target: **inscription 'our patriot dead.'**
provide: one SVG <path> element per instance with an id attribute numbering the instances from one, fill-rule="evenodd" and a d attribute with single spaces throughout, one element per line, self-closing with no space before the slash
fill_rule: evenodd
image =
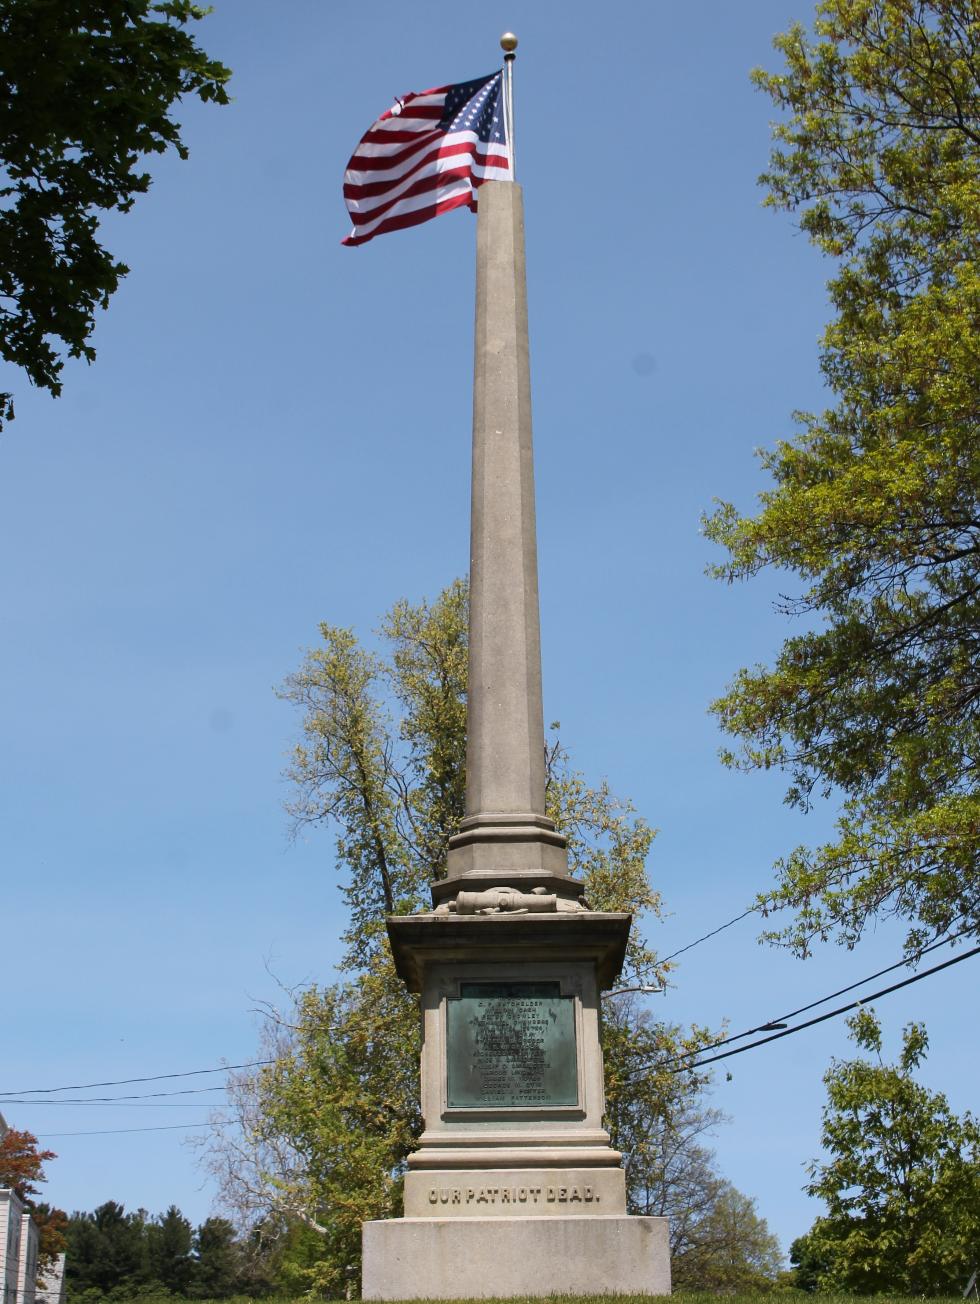
<path id="1" fill-rule="evenodd" d="M 428 1193 L 429 1205 L 458 1205 L 491 1204 L 532 1207 L 545 1204 L 589 1204 L 599 1202 L 600 1197 L 591 1185 L 551 1185 L 547 1186 L 509 1187 L 488 1186 L 484 1187 L 430 1187 Z"/>

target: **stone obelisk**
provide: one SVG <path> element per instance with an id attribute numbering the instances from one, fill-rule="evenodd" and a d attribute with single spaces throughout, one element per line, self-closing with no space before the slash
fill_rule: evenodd
<path id="1" fill-rule="evenodd" d="M 362 1295 L 366 1299 L 503 1298 L 529 1294 L 670 1293 L 666 1219 L 627 1216 L 624 1172 L 603 1125 L 604 1100 L 599 1028 L 599 992 L 613 985 L 624 958 L 631 916 L 591 910 L 567 865 L 565 841 L 545 812 L 545 775 L 522 191 L 515 182 L 491 181 L 478 190 L 466 817 L 450 843 L 446 875 L 432 885 L 433 912 L 387 919 L 396 970 L 421 1000 L 423 1023 L 421 1086 L 424 1132 L 407 1165 L 404 1218 L 364 1223 Z"/>
<path id="2" fill-rule="evenodd" d="M 466 816 L 450 844 L 446 880 L 436 888 L 436 900 L 455 894 L 463 877 L 469 886 L 545 887 L 573 900 L 581 891 L 568 879 L 564 840 L 545 813 L 545 771 L 530 384 L 522 190 L 515 182 L 488 182 L 479 190 L 473 419 Z"/>

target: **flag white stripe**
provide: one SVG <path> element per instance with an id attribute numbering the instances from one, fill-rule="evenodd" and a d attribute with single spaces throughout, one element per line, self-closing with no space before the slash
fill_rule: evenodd
<path id="1" fill-rule="evenodd" d="M 431 123 L 437 121 L 430 116 L 415 117 L 414 110 L 418 108 L 443 108 L 446 98 L 446 92 L 435 95 L 418 95 L 405 97 L 406 102 L 399 109 L 397 100 L 389 109 L 390 117 L 379 118 L 371 127 L 371 131 L 386 130 L 398 130 L 400 124 L 406 124 L 414 120 Z"/>
<path id="2" fill-rule="evenodd" d="M 469 193 L 472 188 L 470 177 L 463 177 L 443 187 L 403 199 L 373 220 L 354 227 L 350 235 L 361 239 L 370 234 L 385 221 L 403 214 L 433 207 L 437 204 L 462 193 Z M 509 168 L 505 167 L 480 168 L 474 167 L 471 175 L 483 180 L 510 180 Z"/>
<path id="3" fill-rule="evenodd" d="M 432 208 L 436 204 L 460 194 L 469 194 L 472 185 L 468 178 L 460 178 L 455 184 L 440 190 L 408 198 L 383 214 L 373 221 L 354 228 L 350 234 L 354 237 L 361 239 L 370 234 L 380 225 L 391 218 L 407 213 Z"/>
<path id="4" fill-rule="evenodd" d="M 425 135 L 434 139 L 446 139 L 446 134 L 439 129 L 437 124 L 429 124 L 429 131 L 425 133 L 420 133 L 417 139 L 388 144 L 384 143 L 361 143 L 350 161 L 352 163 L 361 158 L 383 158 L 390 155 L 394 155 L 402 151 L 414 151 L 423 147 Z"/>
<path id="5" fill-rule="evenodd" d="M 468 203 L 475 208 L 474 192 L 484 180 L 511 180 L 509 146 L 501 139 L 500 100 L 502 74 L 498 72 L 471 84 L 461 83 L 396 101 L 386 116 L 378 119 L 363 137 L 349 161 L 344 175 L 344 194 L 355 227 L 343 243 L 360 245 L 378 233 L 406 227 Z M 455 106 L 447 119 L 445 106 Z M 444 130 L 451 120 L 455 130 Z"/>
<path id="6" fill-rule="evenodd" d="M 400 195 L 422 180 L 437 177 L 440 173 L 449 171 L 459 166 L 460 156 L 449 159 L 441 160 L 438 167 L 433 166 L 423 169 L 405 182 L 399 190 L 391 191 L 359 203 L 348 199 L 348 208 L 351 214 L 368 215 L 377 209 L 387 207 L 388 213 L 401 212 Z M 469 171 L 469 175 L 480 180 L 510 179 L 509 165 L 495 166 L 474 163 Z M 440 187 L 434 186 L 417 195 L 410 195 L 404 202 L 414 207 L 417 203 L 435 203 L 443 196 Z M 356 225 L 356 230 L 361 231 L 370 228 L 370 222 Z M 447 179 L 447 186 L 455 182 Z"/>
<path id="7" fill-rule="evenodd" d="M 465 151 L 466 144 L 480 144 L 478 135 L 471 131 L 447 133 L 435 138 L 429 146 L 422 147 L 411 157 L 388 169 L 365 170 L 349 168 L 344 177 L 344 185 L 363 185 L 378 182 L 391 182 L 394 188 L 400 178 L 418 166 L 419 161 L 430 150 L 451 148 L 457 154 Z M 508 152 L 505 145 L 490 143 L 484 145 L 482 152 L 486 154 L 504 154 Z"/>

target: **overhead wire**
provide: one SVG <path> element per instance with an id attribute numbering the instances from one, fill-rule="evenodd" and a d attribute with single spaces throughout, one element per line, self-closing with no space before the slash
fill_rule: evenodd
<path id="1" fill-rule="evenodd" d="M 659 959 L 662 964 L 690 950 L 729 928 L 749 915 L 757 912 L 759 906 L 752 906 L 730 920 L 668 955 Z"/>
<path id="2" fill-rule="evenodd" d="M 140 1103 L 127 1098 L 83 1099 L 68 1099 L 64 1100 L 50 1099 L 35 1100 L 24 1098 L 0 1098 L 0 1105 L 57 1106 L 63 1105 L 74 1107 L 89 1105 L 100 1108 L 156 1109 L 165 1108 L 176 1109 L 199 1108 L 203 1102 L 158 1102 Z M 222 1102 L 214 1102 L 220 1108 Z"/>
<path id="3" fill-rule="evenodd" d="M 695 1070 L 794 1034 L 918 982 L 956 965 L 980 953 L 980 945 L 959 955 L 866 996 L 824 1013 L 791 1028 L 781 1030 L 744 1046 L 734 1048 L 704 1059 L 695 1059 L 697 1052 L 679 1056 L 634 1070 L 630 1077 L 668 1068 L 671 1075 Z M 50 1139 L 94 1135 L 132 1134 L 174 1130 L 186 1131 L 194 1128 L 232 1125 L 236 1120 L 226 1119 L 205 1122 L 118 1129 L 104 1129 L 75 1132 L 39 1134 L 40 1139 Z M 950 938 L 923 949 L 923 953 L 955 940 Z M 677 1063 L 694 1057 L 695 1063 Z M 824 1002 L 819 1001 L 801 1009 L 807 1009 Z M 862 983 L 856 983 L 843 990 L 850 990 Z"/>
<path id="4" fill-rule="evenodd" d="M 774 1032 L 768 1036 L 704 1059 L 696 1059 L 697 1055 L 704 1052 L 691 1052 L 637 1068 L 630 1073 L 631 1078 L 655 1071 L 667 1069 L 672 1074 L 696 1070 L 713 1063 L 729 1058 L 773 1041 L 792 1035 L 920 981 L 980 953 L 980 945 L 938 965 L 830 1011 L 790 1028 Z M 678 1063 L 678 1061 L 692 1059 L 694 1063 Z"/>
<path id="5" fill-rule="evenodd" d="M 37 1100 L 22 1099 L 29 1096 L 55 1096 L 62 1092 L 169 1080 L 269 1066 L 277 1062 L 273 1059 L 260 1059 L 236 1064 L 56 1087 L 34 1088 L 0 1091 L 0 1104 L 118 1105 L 139 1108 L 167 1107 L 163 1105 L 140 1105 L 135 1102 L 179 1095 L 202 1094 L 227 1090 L 226 1086 L 79 1099 Z M 785 1015 L 658 1064 L 643 1066 L 633 1073 L 649 1072 L 684 1059 L 694 1059 L 707 1051 L 739 1041 L 760 1031 L 767 1031 L 779 1024 L 918 959 L 941 946 L 947 945 L 972 929 L 965 928 L 950 937 L 938 940 L 923 948 L 912 957 L 901 960 Z M 790 1029 L 781 1030 L 748 1046 L 674 1070 L 679 1072 L 718 1060 L 803 1029 L 927 976 L 976 953 L 971 951 L 946 963 L 884 990 Z M 662 963 L 673 959 L 721 933 L 758 910 L 759 906 L 753 906 L 664 957 Z M 159 1129 L 123 1129 L 128 1131 L 164 1130 Z"/>
<path id="6" fill-rule="evenodd" d="M 825 1013 L 792 1028 L 781 1030 L 759 1040 L 692 1063 L 682 1063 L 668 1070 L 673 1074 L 695 1070 L 715 1062 L 741 1054 L 765 1044 L 794 1034 L 906 987 L 960 963 L 980 953 L 980 945 L 942 963 L 831 1011 Z M 96 1130 L 79 1132 L 39 1134 L 41 1139 L 50 1139 L 94 1135 L 105 1135 L 155 1132 L 167 1130 L 188 1130 L 194 1128 L 230 1125 L 236 1121 L 230 1119 L 175 1125 L 166 1125 L 136 1128 Z M 681 1056 L 636 1070 L 630 1076 L 665 1068 L 681 1059 L 692 1058 L 688 1056 Z"/>
<path id="7" fill-rule="evenodd" d="M 54 1095 L 66 1091 L 88 1090 L 106 1087 L 170 1080 L 215 1073 L 225 1073 L 242 1069 L 270 1066 L 275 1063 L 275 1059 L 262 1059 L 237 1064 L 186 1071 L 174 1072 L 128 1078 L 41 1088 L 0 1089 L 0 1103 L 42 1103 L 38 1102 L 23 1102 L 14 1098 L 35 1095 Z M 758 907 L 754 906 L 664 958 L 665 962 L 691 949 L 728 928 L 756 911 Z M 147 1093 L 164 1095 L 176 1093 Z"/>
<path id="8" fill-rule="evenodd" d="M 82 1098 L 68 1097 L 35 1101 L 29 1100 L 23 1097 L 9 1096 L 0 1096 L 0 1104 L 20 1103 L 43 1104 L 70 1104 L 115 1103 L 154 1099 L 179 1095 L 204 1094 L 227 1091 L 226 1085 L 216 1087 L 185 1089 L 169 1092 L 157 1092 L 125 1095 Z"/>
<path id="9" fill-rule="evenodd" d="M 135 1128 L 129 1128 L 38 1134 L 38 1139 L 44 1140 L 58 1138 L 85 1136 L 99 1136 L 128 1133 L 156 1132 L 166 1130 L 180 1130 L 185 1131 L 191 1128 L 227 1126 L 236 1120 L 215 1120 L 210 1121 L 177 1125 L 165 1125 Z"/>
<path id="10" fill-rule="evenodd" d="M 915 963 L 925 955 L 954 941 L 973 930 L 969 925 L 946 938 L 937 940 L 915 952 L 913 954 L 792 1011 L 778 1016 L 746 1030 L 706 1044 L 697 1050 L 686 1053 L 685 1057 L 692 1057 L 735 1042 L 762 1031 L 776 1031 L 778 1025 L 807 1011 L 823 1004 L 897 969 Z"/>
<path id="11" fill-rule="evenodd" d="M 174 1072 L 117 1080 L 113 1080 L 44 1088 L 0 1090 L 2 1096 L 19 1096 L 57 1093 L 72 1090 L 84 1090 L 121 1085 L 167 1080 L 216 1073 L 225 1073 L 241 1069 L 270 1065 L 276 1062 L 273 1058 L 261 1060 L 189 1071 Z"/>

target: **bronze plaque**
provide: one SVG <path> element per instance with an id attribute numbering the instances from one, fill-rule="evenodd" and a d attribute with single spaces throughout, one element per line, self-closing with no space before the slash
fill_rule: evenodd
<path id="1" fill-rule="evenodd" d="M 453 1108 L 539 1107 L 578 1105 L 578 1083 L 573 996 L 561 996 L 559 981 L 523 982 L 465 982 L 460 982 L 460 997 L 447 999 L 447 1029 L 448 1107 Z"/>

